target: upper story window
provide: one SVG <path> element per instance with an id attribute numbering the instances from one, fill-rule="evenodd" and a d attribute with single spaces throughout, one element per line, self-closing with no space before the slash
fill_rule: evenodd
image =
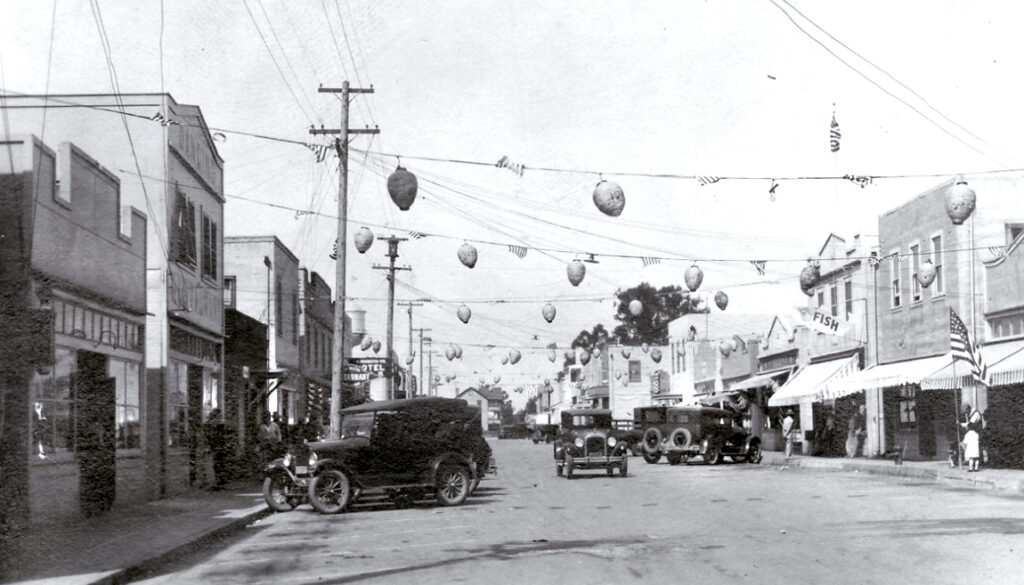
<path id="1" fill-rule="evenodd" d="M 912 287 L 912 302 L 916 302 L 922 300 L 922 288 L 918 279 L 918 275 L 920 270 L 920 247 L 917 243 L 910 246 L 910 280 Z"/>
<path id="2" fill-rule="evenodd" d="M 277 335 L 279 337 L 283 337 L 283 327 L 281 322 L 281 318 L 283 307 L 282 282 L 280 278 L 276 278 L 276 285 L 274 293 L 275 301 L 275 314 L 276 318 L 275 320 Z"/>
<path id="3" fill-rule="evenodd" d="M 196 224 L 196 212 L 195 203 L 190 200 L 179 190 L 176 195 L 175 211 L 171 227 L 171 235 L 172 249 L 170 250 L 171 258 L 182 264 L 192 267 L 196 267 L 197 259 Z"/>
<path id="4" fill-rule="evenodd" d="M 628 382 L 641 382 L 641 364 L 640 360 L 630 360 L 628 363 Z"/>
<path id="5" fill-rule="evenodd" d="M 232 276 L 228 277 L 225 277 L 223 290 L 224 294 L 224 306 L 228 308 L 235 308 L 237 299 L 237 288 L 236 277 Z"/>
<path id="6" fill-rule="evenodd" d="M 846 317 L 848 318 L 854 313 L 853 300 L 853 284 L 852 280 L 848 279 L 844 281 L 844 289 L 845 309 Z"/>
<path id="7" fill-rule="evenodd" d="M 898 250 L 893 250 L 890 254 L 894 254 L 890 266 L 891 300 L 891 308 L 898 308 L 902 306 L 900 271 L 900 259 L 898 254 Z"/>
<path id="8" fill-rule="evenodd" d="M 1024 234 L 1024 223 L 1008 223 L 1006 226 L 1006 244 L 1009 246 Z"/>
<path id="9" fill-rule="evenodd" d="M 823 310 L 825 302 L 824 294 L 824 290 L 822 290 L 817 293 L 817 309 Z"/>
<path id="10" fill-rule="evenodd" d="M 832 316 L 838 316 L 838 309 L 839 305 L 837 285 L 833 284 L 830 287 L 830 308 Z"/>
<path id="11" fill-rule="evenodd" d="M 932 255 L 932 262 L 936 270 L 936 277 L 931 287 L 933 297 L 944 294 L 944 286 L 942 236 L 940 233 L 931 237 Z"/>
<path id="12" fill-rule="evenodd" d="M 291 299 L 292 301 L 292 321 L 291 325 L 292 335 L 292 343 L 297 345 L 298 341 L 299 321 L 299 311 L 297 295 L 292 295 Z"/>
<path id="13" fill-rule="evenodd" d="M 202 262 L 201 271 L 202 275 L 216 281 L 217 275 L 217 262 L 218 258 L 217 241 L 217 224 L 207 215 L 203 213 L 202 220 Z"/>

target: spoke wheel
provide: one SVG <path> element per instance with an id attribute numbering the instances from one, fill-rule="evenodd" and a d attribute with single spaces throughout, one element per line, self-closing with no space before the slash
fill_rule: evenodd
<path id="1" fill-rule="evenodd" d="M 649 464 L 654 464 L 658 463 L 661 457 L 661 453 L 656 452 L 652 453 L 644 450 L 642 454 L 644 461 Z"/>
<path id="2" fill-rule="evenodd" d="M 298 504 L 298 500 L 287 495 L 287 480 L 280 474 L 274 474 L 265 478 L 262 489 L 264 498 L 268 506 L 276 512 L 287 512 L 293 510 Z"/>
<path id="3" fill-rule="evenodd" d="M 335 469 L 329 469 L 321 473 L 312 479 L 309 486 L 309 499 L 311 504 L 318 512 L 328 514 L 342 513 L 349 503 L 352 493 L 349 480 L 342 471 Z"/>
<path id="4" fill-rule="evenodd" d="M 748 450 L 746 461 L 747 463 L 756 464 L 760 463 L 762 459 L 762 453 L 760 444 L 756 444 L 751 446 Z"/>
<path id="5" fill-rule="evenodd" d="M 437 489 L 436 496 L 439 503 L 445 506 L 455 506 L 460 505 L 465 501 L 469 494 L 471 481 L 467 471 L 463 467 L 455 465 L 445 465 L 439 472 L 437 478 Z"/>
<path id="6" fill-rule="evenodd" d="M 628 471 L 628 457 L 624 457 L 619 467 L 620 475 L 622 476 L 626 476 Z"/>
<path id="7" fill-rule="evenodd" d="M 682 458 L 681 454 L 667 454 L 667 460 L 670 465 L 677 465 L 681 462 Z"/>
<path id="8" fill-rule="evenodd" d="M 717 465 L 721 463 L 723 458 L 720 449 L 716 443 L 710 442 L 707 447 L 704 454 L 704 458 L 707 463 L 711 465 Z"/>

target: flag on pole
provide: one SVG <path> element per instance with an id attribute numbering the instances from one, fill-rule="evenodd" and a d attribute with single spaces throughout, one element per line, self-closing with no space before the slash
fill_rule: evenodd
<path id="1" fill-rule="evenodd" d="M 765 275 L 765 271 L 766 261 L 762 260 L 755 261 L 749 261 L 754 267 L 758 274 L 758 275 L 763 276 Z"/>
<path id="2" fill-rule="evenodd" d="M 421 232 L 415 231 L 408 231 L 408 235 L 413 239 L 421 239 L 426 237 L 428 235 Z"/>
<path id="3" fill-rule="evenodd" d="M 833 112 L 830 127 L 830 150 L 834 153 L 840 151 L 840 142 L 841 134 L 839 125 L 836 120 L 835 116 L 835 112 Z"/>
<path id="4" fill-rule="evenodd" d="M 972 340 L 966 327 L 955 311 L 950 307 L 950 338 L 953 361 L 959 360 L 969 362 L 971 369 L 971 373 L 975 379 L 986 386 L 990 386 L 990 375 L 985 362 L 976 343 Z"/>
<path id="5" fill-rule="evenodd" d="M 705 186 L 716 183 L 721 181 L 721 177 L 713 176 L 697 176 L 696 178 L 700 185 L 701 186 Z"/>
<path id="6" fill-rule="evenodd" d="M 660 258 L 654 257 L 641 257 L 643 268 L 651 265 L 660 263 Z"/>
<path id="7" fill-rule="evenodd" d="M 1007 253 L 1006 247 L 1002 246 L 990 246 L 988 249 L 992 256 L 992 260 L 1000 260 L 1006 257 Z"/>

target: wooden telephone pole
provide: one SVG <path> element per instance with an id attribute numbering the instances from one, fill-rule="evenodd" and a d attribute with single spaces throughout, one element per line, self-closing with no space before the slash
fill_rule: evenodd
<path id="1" fill-rule="evenodd" d="M 394 375 L 395 365 L 392 361 L 393 343 L 395 270 L 412 270 L 408 267 L 395 267 L 395 261 L 398 256 L 398 244 L 407 238 L 399 238 L 393 235 L 386 238 L 380 236 L 376 239 L 388 241 L 388 248 L 389 266 L 373 266 L 373 268 L 388 270 L 389 291 L 388 304 L 386 352 L 387 365 L 385 373 L 387 384 L 387 393 L 388 399 L 395 399 Z"/>
<path id="2" fill-rule="evenodd" d="M 348 167 L 348 143 L 350 134 L 379 134 L 379 128 L 349 129 L 349 115 L 350 93 L 367 94 L 374 92 L 373 88 L 350 88 L 349 81 L 344 81 L 341 88 L 318 88 L 318 93 L 330 93 L 341 94 L 341 114 L 340 129 L 310 129 L 311 135 L 335 135 L 334 145 L 340 160 L 339 169 L 338 221 L 337 234 L 336 279 L 335 285 L 336 295 L 334 320 L 331 389 L 330 439 L 339 439 L 341 430 L 342 387 L 343 379 L 344 350 L 346 335 L 345 327 L 346 265 L 347 189 Z"/>

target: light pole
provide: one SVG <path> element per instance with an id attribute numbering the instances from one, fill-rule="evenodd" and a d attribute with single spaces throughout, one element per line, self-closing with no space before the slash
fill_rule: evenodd
<path id="1" fill-rule="evenodd" d="M 271 329 L 271 289 L 272 263 L 269 256 L 264 256 L 263 262 L 267 269 L 267 330 L 266 369 L 269 371 L 272 366 L 271 361 L 271 344 L 272 340 Z M 270 378 L 268 375 L 267 380 L 267 390 L 269 396 L 270 386 Z M 276 408 L 272 409 L 276 412 Z"/>

